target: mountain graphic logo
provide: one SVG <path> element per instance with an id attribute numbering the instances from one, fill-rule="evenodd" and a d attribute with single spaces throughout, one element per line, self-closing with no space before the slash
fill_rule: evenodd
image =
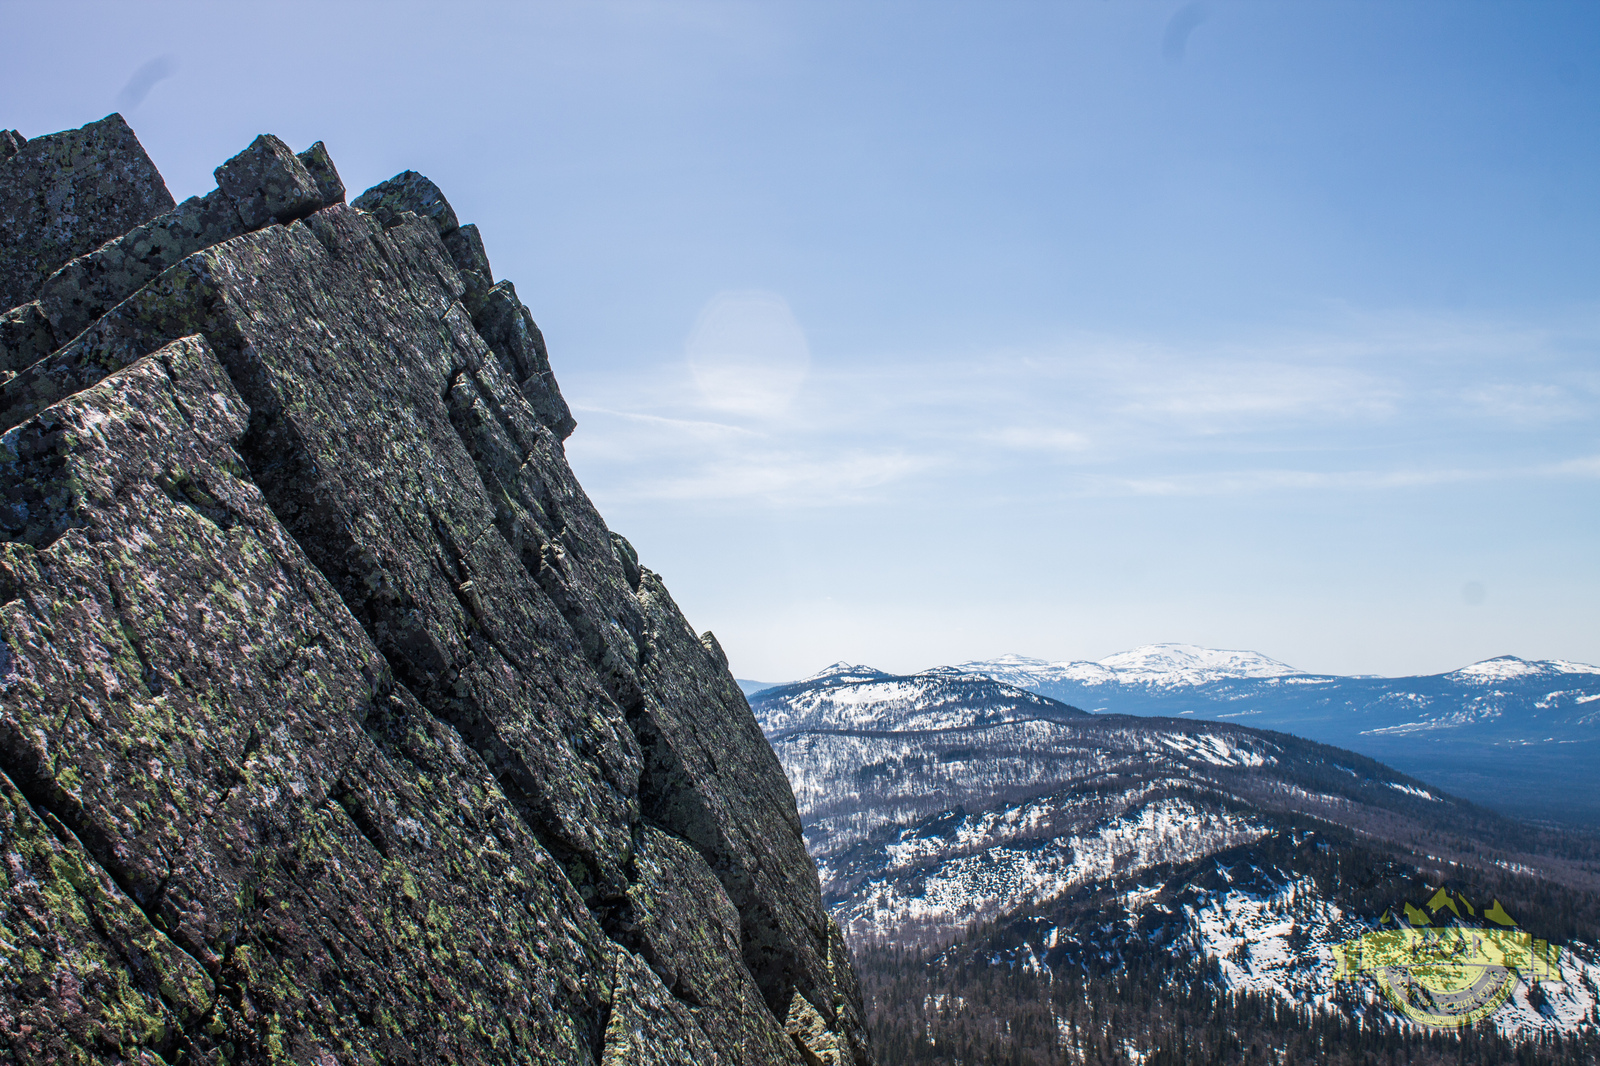
<path id="1" fill-rule="evenodd" d="M 1470 1025 L 1500 1009 L 1521 979 L 1532 983 L 1559 978 L 1558 949 L 1520 929 L 1498 900 L 1480 913 L 1466 897 L 1441 888 L 1422 906 L 1407 902 L 1397 911 L 1385 912 L 1378 929 L 1335 947 L 1335 980 L 1356 982 L 1371 976 L 1394 1007 L 1412 1021 L 1431 1027 L 1450 1028 Z"/>

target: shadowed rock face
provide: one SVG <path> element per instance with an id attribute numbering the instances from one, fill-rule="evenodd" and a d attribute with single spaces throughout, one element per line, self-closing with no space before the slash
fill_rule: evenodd
<path id="1" fill-rule="evenodd" d="M 18 1061 L 398 1062 L 867 1063 L 855 977 L 803 846 L 792 793 L 710 634 L 697 635 L 626 541 L 609 531 L 572 475 L 560 443 L 573 427 L 536 326 L 507 281 L 495 284 L 482 241 L 427 179 L 408 171 L 350 204 L 322 146 L 297 155 L 265 136 L 218 171 L 217 192 L 134 220 L 24 292 L 0 335 L 50 347 L 0 385 L 0 839 L 0 1044 Z M 4 187 L 7 204 L 33 194 Z"/>

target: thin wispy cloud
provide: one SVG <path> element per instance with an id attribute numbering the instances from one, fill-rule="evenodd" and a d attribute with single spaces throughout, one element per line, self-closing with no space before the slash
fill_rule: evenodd
<path id="1" fill-rule="evenodd" d="M 1025 426 L 1007 426 L 992 432 L 978 435 L 980 440 L 987 440 L 1007 448 L 1028 451 L 1078 453 L 1090 448 L 1090 440 L 1085 434 L 1069 429 L 1053 427 Z"/>
<path id="2" fill-rule="evenodd" d="M 1591 455 L 1567 460 L 1553 465 L 1545 470 L 1548 475 L 1562 477 L 1600 478 L 1600 455 Z"/>
<path id="3" fill-rule="evenodd" d="M 704 464 L 687 476 L 641 481 L 634 490 L 641 498 L 686 501 L 751 501 L 767 506 L 792 507 L 844 506 L 884 501 L 880 490 L 913 475 L 926 472 L 938 462 L 931 457 L 892 452 L 845 453 L 819 457 L 806 454 L 768 452 L 763 454 L 721 458 Z"/>
<path id="4" fill-rule="evenodd" d="M 1554 423 L 1571 421 L 1593 415 L 1596 398 L 1566 384 L 1493 382 L 1474 386 L 1463 391 L 1461 401 L 1484 417 L 1523 427 L 1538 428 Z"/>
<path id="5" fill-rule="evenodd" d="M 1096 479 L 1093 485 L 1098 493 L 1161 496 L 1231 496 L 1280 491 L 1374 491 L 1415 488 L 1492 479 L 1511 475 L 1504 471 L 1478 470 L 1393 470 L 1387 471 L 1353 470 L 1331 472 L 1285 469 L 1243 471 L 1218 471 L 1179 477 L 1118 479 L 1112 478 Z"/>
<path id="6" fill-rule="evenodd" d="M 837 363 L 804 361 L 804 372 L 780 375 L 781 401 L 741 405 L 705 383 L 692 365 L 664 364 L 653 377 L 583 384 L 621 405 L 576 405 L 582 427 L 570 446 L 598 494 L 610 499 L 746 500 L 763 507 L 848 507 L 924 497 L 955 477 L 967 492 L 1057 496 L 1235 496 L 1293 492 L 1389 492 L 1460 483 L 1580 475 L 1593 445 L 1580 431 L 1600 421 L 1600 396 L 1563 352 L 1600 340 L 1600 328 L 1553 331 L 1446 319 L 1354 319 L 1339 330 L 1185 347 L 1135 338 L 1077 335 L 1027 350 Z M 1527 427 L 1566 425 L 1581 437 L 1529 437 Z M 780 351 L 788 306 L 774 303 Z M 801 365 L 799 357 L 783 356 L 779 368 Z"/>
<path id="7" fill-rule="evenodd" d="M 1376 491 L 1422 488 L 1452 484 L 1524 481 L 1531 479 L 1577 479 L 1600 477 L 1600 456 L 1587 456 L 1557 462 L 1522 466 L 1486 466 L 1478 468 L 1319 471 L 1286 469 L 1242 471 L 1217 471 L 1183 477 L 1148 479 L 1086 479 L 1099 493 L 1170 496 L 1203 496 L 1238 495 L 1285 490 L 1316 491 Z"/>
<path id="8" fill-rule="evenodd" d="M 595 415 L 617 419 L 643 427 L 643 435 L 654 441 L 665 435 L 698 441 L 732 438 L 758 438 L 762 435 L 751 428 L 719 422 L 698 419 L 676 418 L 653 414 L 617 410 L 593 405 L 573 404 L 572 409 L 579 414 Z M 613 433 L 609 438 L 614 439 L 624 435 Z"/>
<path id="9" fill-rule="evenodd" d="M 1108 384 L 1121 399 L 1120 409 L 1128 414 L 1178 420 L 1211 420 L 1217 417 L 1256 418 L 1316 414 L 1331 418 L 1380 417 L 1393 413 L 1398 391 L 1393 383 L 1366 370 L 1336 366 L 1310 367 L 1263 359 L 1237 360 L 1219 359 L 1193 367 L 1194 360 L 1177 355 L 1148 363 Z"/>

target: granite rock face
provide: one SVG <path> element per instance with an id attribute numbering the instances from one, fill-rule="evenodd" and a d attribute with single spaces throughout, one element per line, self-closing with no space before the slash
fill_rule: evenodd
<path id="1" fill-rule="evenodd" d="M 164 181 L 121 116 L 116 113 L 82 128 L 27 140 L 13 130 L 0 135 L 0 305 L 10 308 L 33 299 L 41 281 L 62 264 L 174 206 Z"/>
<path id="2" fill-rule="evenodd" d="M 609 531 L 567 466 L 561 441 L 573 430 L 537 327 L 508 282 L 495 283 L 482 240 L 428 180 L 409 171 L 345 205 L 343 185 L 320 143 L 298 156 L 266 136 L 218 170 L 219 190 L 166 212 L 132 209 L 123 231 L 86 244 L 58 224 L 59 247 L 74 249 L 0 323 L 8 353 L 48 344 L 35 360 L 1 366 L 0 515 L 0 940 L 0 1044 L 15 1062 L 235 1062 L 864 1063 L 870 1061 L 855 978 L 802 841 L 793 795 L 710 634 L 697 635 L 625 539 Z M 27 140 L 0 168 L 4 203 L 31 202 L 60 182 L 47 168 L 6 169 L 36 144 Z M 113 216 L 81 195 L 81 218 Z"/>
<path id="3" fill-rule="evenodd" d="M 52 350 L 57 338 L 70 338 L 168 268 L 191 253 L 268 224 L 296 219 L 324 206 L 344 201 L 344 189 L 320 141 L 297 158 L 279 139 L 266 134 L 214 172 L 220 187 L 202 197 L 194 197 L 61 266 L 42 282 L 34 304 L 49 326 L 49 334 L 26 338 L 26 343 L 48 345 L 35 351 L 9 344 L 1 350 L 7 363 L 28 363 Z"/>
<path id="4" fill-rule="evenodd" d="M 465 288 L 460 298 L 481 337 L 495 353 L 505 371 L 516 382 L 541 422 L 564 441 L 575 428 L 575 421 L 553 378 L 543 337 L 509 281 L 494 284 L 488 257 L 476 226 L 462 226 L 441 191 L 424 176 L 408 170 L 362 194 L 353 204 L 372 213 L 386 226 L 392 225 L 402 212 L 410 212 L 434 223 Z"/>

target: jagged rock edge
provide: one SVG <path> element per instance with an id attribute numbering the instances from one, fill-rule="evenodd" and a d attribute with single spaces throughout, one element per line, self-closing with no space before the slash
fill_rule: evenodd
<path id="1" fill-rule="evenodd" d="M 584 639 L 585 635 L 580 631 L 587 620 L 583 617 L 582 612 L 575 609 L 562 609 L 562 615 L 574 631 L 574 635 L 577 639 L 575 643 L 579 646 L 584 648 L 586 652 L 590 652 L 594 642 Z M 644 575 L 648 575 L 649 571 L 643 571 L 637 565 L 636 558 L 629 546 L 626 551 L 619 549 L 617 553 L 619 557 L 619 561 L 623 561 L 624 569 L 628 576 L 630 584 L 634 586 L 637 592 L 641 581 L 641 570 Z M 45 413 L 49 406 L 75 395 L 85 387 L 97 383 L 93 381 L 86 382 L 80 381 L 75 383 L 75 387 L 67 390 L 60 396 L 54 398 L 50 401 L 38 412 L 30 412 L 25 415 L 25 420 L 29 421 Z M 554 855 L 559 859 L 559 848 L 553 848 L 547 842 L 547 834 L 542 831 L 536 819 L 528 818 L 525 811 L 513 800 L 513 806 L 518 808 L 524 815 L 523 820 L 535 834 L 535 838 L 540 840 L 542 846 L 545 846 L 547 851 Z M 636 693 L 623 693 L 614 691 L 613 696 L 618 697 L 618 703 L 627 711 L 630 721 L 635 718 L 635 712 L 639 710 L 640 696 Z M 284 524 L 284 529 L 292 537 L 294 537 L 291 524 L 286 521 L 278 505 L 274 502 L 272 494 L 268 493 L 256 478 L 252 476 L 250 480 L 256 484 L 258 488 L 262 490 L 263 496 L 268 502 L 274 512 Z M 223 357 L 223 353 L 228 351 L 230 338 L 222 336 L 208 336 L 208 340 L 210 340 L 214 346 L 220 348 L 218 361 L 225 370 L 232 360 Z M 179 264 L 174 264 L 163 271 L 154 279 L 147 281 L 132 293 L 128 294 L 127 299 L 130 299 L 139 292 L 143 291 L 150 284 L 161 277 L 164 277 L 181 265 L 182 262 L 187 261 L 187 256 L 185 260 L 181 260 Z M 615 676 L 613 672 L 605 668 L 606 664 L 602 661 L 595 661 L 593 663 L 599 676 L 603 679 L 611 680 Z M 535 577 L 541 587 L 545 587 L 548 593 L 554 591 L 550 586 L 550 576 L 546 575 L 542 577 L 537 573 L 533 573 L 530 569 L 530 576 Z M 115 881 L 114 877 L 99 856 L 94 856 L 95 860 L 106 872 L 108 877 Z M 487 765 L 487 760 L 483 760 L 483 753 L 479 748 L 479 746 L 468 741 L 467 746 L 476 752 L 481 760 L 485 761 L 485 765 Z M 369 840 L 373 840 L 374 834 L 365 827 L 357 823 L 357 827 Z M 331 172 L 331 162 L 327 162 L 326 152 L 323 151 L 318 161 L 327 163 L 325 172 Z M 248 432 L 246 438 L 239 441 L 241 451 L 249 451 Z M 442 723 L 450 726 L 455 731 L 454 725 L 446 718 L 435 715 Z M 562 597 L 555 595 L 550 596 L 559 608 L 562 606 Z M 329 187 L 324 180 L 318 180 L 319 191 L 325 190 Z M 404 687 L 404 682 L 400 676 L 396 676 L 394 682 L 397 687 Z M 321 565 L 317 563 L 314 557 L 308 556 L 308 559 L 315 568 L 322 569 Z M 306 155 L 313 153 L 320 148 L 320 142 L 306 153 L 302 153 L 302 158 Z M 358 620 L 358 624 L 361 624 L 363 629 L 368 629 L 370 635 L 370 629 L 366 622 Z M 345 810 L 346 815 L 350 817 L 352 822 L 356 824 L 356 818 L 351 814 L 349 810 Z M 465 439 L 465 434 L 463 434 L 463 443 L 469 445 L 469 452 L 471 452 L 470 441 Z M 449 232 L 453 233 L 465 228 L 457 226 Z M 80 842 L 80 846 L 84 846 L 85 853 L 92 850 Z M 518 310 L 522 310 L 518 301 L 513 304 Z M 457 259 L 456 255 L 450 254 L 448 259 L 453 260 Z M 620 536 L 615 539 L 625 545 L 626 541 L 621 541 Z M 39 547 L 48 547 L 48 543 L 37 545 Z M 830 960 L 828 961 L 832 962 L 832 950 L 829 951 Z M 515 301 L 514 290 L 511 294 L 511 299 Z M 333 177 L 333 181 L 337 182 L 336 171 Z M 447 253 L 453 252 L 453 249 L 446 248 Z M 608 690 L 613 688 L 612 684 L 607 684 Z M 484 475 L 480 466 L 480 478 Z M 593 659 L 596 657 L 591 653 L 589 658 Z M 274 222 L 269 222 L 268 225 L 279 224 Z M 324 178 L 322 174 L 319 174 L 318 179 Z M 461 427 L 457 425 L 458 432 L 461 432 Z M 495 346 L 490 345 L 491 350 L 495 350 Z M 605 647 L 604 642 L 601 642 L 601 648 Z M 345 805 L 341 802 L 340 805 L 342 809 Z M 444 210 L 448 211 L 448 205 L 446 205 Z M 464 736 L 461 738 L 465 741 L 468 739 Z M 477 244 L 481 250 L 481 242 Z M 229 374 L 230 378 L 233 376 L 230 370 Z M 476 235 L 474 230 L 473 236 L 475 240 Z M 476 323 L 474 323 L 474 329 L 477 329 Z M 496 355 L 502 354 L 497 350 Z M 538 346 L 542 349 L 542 343 Z M 60 351 L 59 347 L 54 351 Z M 170 496 L 172 490 L 168 490 Z M 391 663 L 391 667 L 397 664 Z M 112 373 L 118 372 L 113 369 Z M 342 185 L 339 190 L 342 192 Z M 531 318 L 528 323 L 531 325 Z M 553 386 L 553 379 L 550 384 Z M 508 794 L 507 798 L 512 799 Z M 46 354 L 52 354 L 56 354 L 52 352 Z M 502 782 L 502 787 L 504 790 L 504 785 Z M 378 846 L 375 841 L 374 846 Z M 451 216 L 453 221 L 453 212 Z M 462 269 L 466 269 L 463 265 Z M 176 500 L 176 496 L 172 497 Z M 429 713 L 433 713 L 430 709 Z M 130 899 L 133 898 L 130 894 Z M 192 255 L 196 253 L 189 253 Z"/>

